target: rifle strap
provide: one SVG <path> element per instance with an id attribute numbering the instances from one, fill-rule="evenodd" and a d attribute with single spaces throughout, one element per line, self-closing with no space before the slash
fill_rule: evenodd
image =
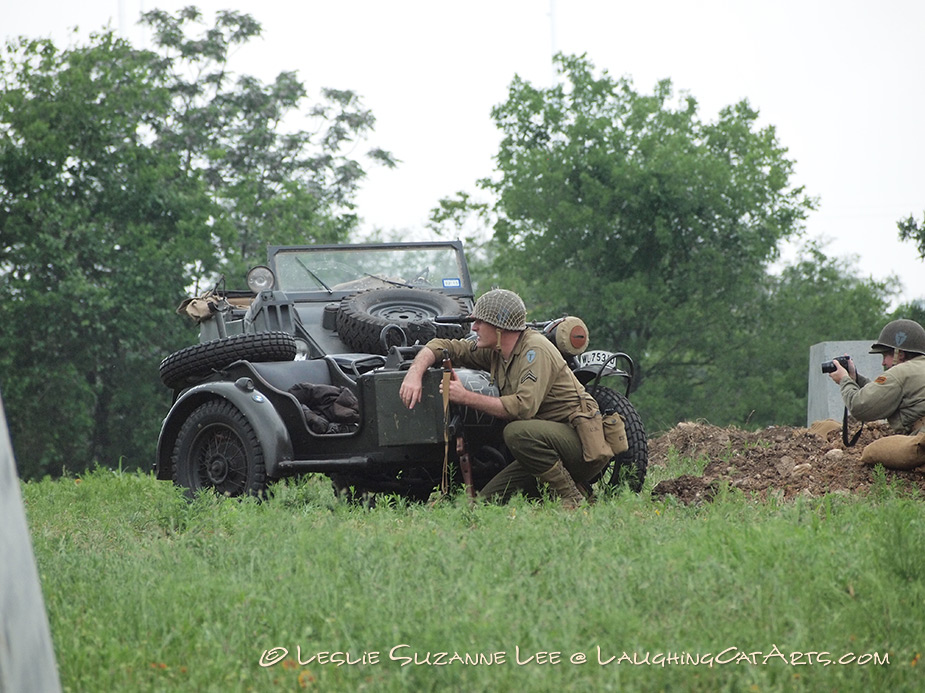
<path id="1" fill-rule="evenodd" d="M 445 418 L 444 435 L 445 450 L 442 473 L 441 484 L 441 491 L 444 496 L 448 494 L 449 490 L 449 461 L 450 439 L 449 431 L 450 423 L 450 419 L 449 406 L 451 371 L 445 368 L 442 377 L 442 393 L 444 417 Z"/>
<path id="2" fill-rule="evenodd" d="M 843 418 L 842 435 L 843 442 L 846 447 L 853 447 L 857 442 L 863 430 L 863 423 L 849 442 L 848 429 L 848 419 L 849 415 L 847 406 L 846 408 L 845 406 Z"/>

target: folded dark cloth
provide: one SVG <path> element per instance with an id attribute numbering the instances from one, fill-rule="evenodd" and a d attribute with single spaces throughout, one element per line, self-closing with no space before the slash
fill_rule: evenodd
<path id="1" fill-rule="evenodd" d="M 332 432 L 332 424 L 355 424 L 359 422 L 359 406 L 357 398 L 350 389 L 334 386 L 309 383 L 300 383 L 289 388 L 289 392 L 294 395 L 301 405 L 308 425 L 313 432 L 320 433 Z M 333 427 L 339 430 L 343 427 Z"/>

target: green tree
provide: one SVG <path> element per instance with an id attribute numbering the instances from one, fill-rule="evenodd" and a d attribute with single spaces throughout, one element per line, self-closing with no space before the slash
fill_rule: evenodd
<path id="1" fill-rule="evenodd" d="M 815 201 L 791 183 L 793 165 L 772 126 L 758 126 L 759 113 L 744 101 L 721 110 L 715 122 L 702 122 L 692 95 L 675 100 L 670 81 L 661 81 L 650 96 L 636 91 L 630 81 L 597 74 L 586 57 L 557 56 L 562 83 L 543 89 L 515 77 L 506 100 L 492 111 L 502 135 L 495 175 L 478 182 L 494 202 L 478 205 L 463 196 L 443 202 L 431 221 L 459 227 L 470 212 L 491 220 L 493 237 L 487 245 L 495 256 L 485 280 L 521 291 L 536 317 L 550 317 L 568 310 L 582 316 L 591 328 L 592 347 L 621 349 L 636 357 L 639 366 L 637 405 L 656 430 L 684 418 L 707 418 L 718 423 L 795 423 L 794 407 L 788 407 L 787 422 L 769 420 L 785 414 L 772 404 L 779 383 L 760 378 L 751 359 L 735 361 L 730 354 L 784 353 L 753 348 L 773 341 L 778 333 L 771 320 L 781 301 L 798 308 L 801 290 L 841 290 L 835 281 L 809 274 L 810 265 L 800 265 L 777 281 L 768 273 L 783 241 L 797 238 Z M 870 300 L 863 314 L 882 306 L 875 287 L 859 286 L 857 291 Z M 809 331 L 796 342 L 802 350 L 814 342 L 812 321 L 802 323 Z M 805 389 L 805 359 L 800 360 L 798 383 Z M 773 370 L 783 367 L 779 359 L 764 364 Z M 785 369 L 784 380 L 795 374 Z"/>
<path id="2" fill-rule="evenodd" d="M 899 236 L 901 240 L 909 240 L 914 241 L 917 245 L 917 251 L 920 258 L 925 259 L 925 215 L 921 223 L 917 221 L 911 214 L 910 216 L 897 222 L 897 226 L 899 230 Z"/>
<path id="3" fill-rule="evenodd" d="M 188 35 L 203 22 L 200 12 L 194 7 L 188 7 L 173 16 L 159 10 L 144 14 L 144 22 L 154 30 L 154 41 L 164 55 L 160 67 L 166 72 L 174 107 L 159 130 L 160 145 L 181 154 L 188 168 L 201 173 L 222 212 L 222 220 L 231 227 L 220 256 L 222 272 L 241 278 L 248 266 L 264 260 L 266 244 L 311 243 L 335 243 L 345 240 L 357 223 L 353 198 L 366 173 L 361 163 L 345 154 L 374 129 L 375 118 L 352 90 L 322 89 L 322 100 L 301 111 L 307 91 L 294 72 L 281 72 L 269 86 L 248 75 L 235 76 L 227 62 L 234 46 L 259 35 L 261 27 L 252 17 L 233 12 L 218 12 L 215 27 L 201 35 Z M 365 153 L 371 162 L 393 167 L 395 162 L 390 153 L 374 146 Z M 308 129 L 287 130 L 282 127 L 298 117 L 307 122 Z"/>
<path id="4" fill-rule="evenodd" d="M 873 282 L 859 278 L 857 268 L 842 260 L 828 258 L 817 243 L 808 243 L 798 259 L 778 273 L 768 273 L 748 305 L 740 304 L 738 308 L 750 316 L 740 331 L 730 331 L 730 339 L 723 349 L 719 363 L 691 369 L 680 369 L 678 377 L 650 379 L 640 397 L 645 403 L 653 428 L 666 429 L 681 419 L 706 418 L 718 424 L 733 423 L 741 425 L 805 425 L 807 410 L 807 373 L 809 348 L 818 342 L 868 339 L 877 334 L 884 323 L 887 310 L 888 282 Z"/>
<path id="5" fill-rule="evenodd" d="M 919 256 L 925 261 L 925 214 L 921 223 L 916 221 L 912 215 L 897 222 L 900 240 L 910 240 L 915 242 Z M 894 315 L 898 318 L 903 318 L 916 320 L 921 324 L 925 324 L 925 296 L 899 306 Z"/>
<path id="6" fill-rule="evenodd" d="M 60 52 L 48 41 L 22 40 L 9 47 L 2 68 L 0 111 L 0 305 L 3 396 L 18 461 L 25 476 L 83 468 L 93 459 L 117 461 L 124 454 L 138 466 L 148 459 L 157 421 L 154 402 L 163 407 L 166 395 L 157 386 L 157 364 L 167 337 L 176 336 L 180 326 L 164 318 L 189 280 L 187 261 L 210 262 L 209 222 L 218 212 L 199 176 L 184 175 L 178 154 L 146 142 L 145 127 L 169 109 L 171 96 L 152 54 L 136 51 L 110 34 L 101 34 L 86 48 Z M 147 445 L 136 439 L 136 434 L 148 436 Z"/>
<path id="7" fill-rule="evenodd" d="M 25 477 L 83 469 L 95 462 L 145 468 L 152 460 L 160 420 L 171 395 L 158 381 L 157 365 L 165 355 L 196 340 L 194 332 L 173 311 L 191 285 L 263 260 L 266 242 L 342 240 L 354 225 L 352 198 L 364 169 L 340 150 L 370 130 L 374 121 L 350 92 L 329 91 L 311 114 L 330 124 L 316 136 L 304 131 L 286 132 L 280 125 L 303 104 L 304 90 L 291 73 L 284 73 L 269 87 L 245 75 L 234 82 L 226 61 L 231 48 L 259 33 L 259 25 L 246 15 L 219 12 L 215 26 L 196 39 L 185 36 L 201 19 L 193 7 L 172 18 L 158 11 L 147 15 L 159 51 L 139 51 L 109 31 L 91 35 L 88 45 L 59 50 L 51 41 L 24 38 L 8 43 L 0 60 L 0 322 L 0 385 L 21 472 Z M 375 159 L 391 163 L 387 154 L 373 150 Z"/>

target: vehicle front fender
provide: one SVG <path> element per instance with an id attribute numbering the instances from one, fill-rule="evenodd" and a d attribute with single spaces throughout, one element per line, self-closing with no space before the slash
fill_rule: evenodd
<path id="1" fill-rule="evenodd" d="M 186 390 L 176 400 L 163 421 L 158 440 L 155 469 L 157 479 L 168 480 L 173 479 L 172 455 L 178 434 L 184 422 L 193 411 L 206 402 L 218 399 L 227 400 L 240 410 L 252 425 L 263 450 L 268 478 L 278 478 L 279 462 L 293 460 L 293 448 L 290 435 L 282 419 L 268 398 L 254 388 L 249 378 L 241 378 L 235 382 L 219 381 L 202 383 Z"/>

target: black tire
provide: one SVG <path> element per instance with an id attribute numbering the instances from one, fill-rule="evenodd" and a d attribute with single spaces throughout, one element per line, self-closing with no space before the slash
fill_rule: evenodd
<path id="1" fill-rule="evenodd" d="M 205 489 L 211 489 L 222 495 L 231 496 L 253 495 L 262 496 L 267 486 L 264 452 L 253 427 L 241 411 L 227 400 L 210 400 L 194 410 L 180 429 L 172 454 L 173 478 L 175 484 L 186 489 L 190 497 Z"/>
<path id="2" fill-rule="evenodd" d="M 179 389 L 198 379 L 208 376 L 215 370 L 219 370 L 238 360 L 246 360 L 256 362 L 281 361 L 292 361 L 296 354 L 296 344 L 293 336 L 285 332 L 269 332 L 240 334 L 203 343 L 184 348 L 165 358 L 160 365 L 160 377 L 165 386 L 172 389 Z"/>
<path id="3" fill-rule="evenodd" d="M 632 491 L 638 493 L 642 488 L 645 478 L 648 460 L 648 447 L 644 426 L 638 413 L 625 395 L 606 387 L 600 386 L 588 389 L 597 401 L 602 414 L 617 413 L 624 419 L 628 445 L 627 450 L 614 458 L 611 462 L 599 475 L 598 479 L 611 486 L 617 486 L 622 483 L 626 483 Z"/>
<path id="4" fill-rule="evenodd" d="M 470 310 L 463 299 L 455 298 L 435 290 L 415 288 L 387 288 L 364 291 L 342 299 L 336 318 L 336 328 L 342 341 L 350 348 L 360 353 L 383 354 L 387 351 L 380 342 L 380 335 L 385 327 L 394 324 L 402 328 L 409 337 L 409 343 L 413 343 L 420 332 L 422 344 L 429 336 L 452 339 L 466 337 L 469 327 L 455 324 L 435 324 L 436 334 L 426 334 L 437 315 L 464 315 Z"/>

